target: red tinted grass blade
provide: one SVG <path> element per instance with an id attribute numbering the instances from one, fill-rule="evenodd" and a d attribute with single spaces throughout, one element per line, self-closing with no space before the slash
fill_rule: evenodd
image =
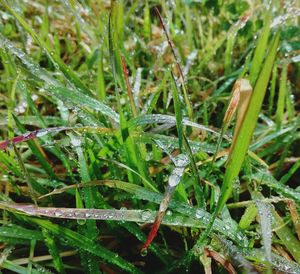
<path id="1" fill-rule="evenodd" d="M 1 142 L 0 143 L 0 149 L 3 150 L 7 148 L 9 146 L 10 142 L 11 141 L 6 140 Z"/>
<path id="2" fill-rule="evenodd" d="M 156 236 L 162 220 L 163 218 L 163 216 L 160 218 L 157 216 L 155 221 L 153 225 L 146 241 L 141 250 L 141 255 L 145 256 L 147 253 L 148 248 Z"/>
<path id="3" fill-rule="evenodd" d="M 41 137 L 45 135 L 50 133 L 54 133 L 65 130 L 72 129 L 68 127 L 54 127 L 52 128 L 42 129 L 29 132 L 23 134 L 15 137 L 9 140 L 7 140 L 0 142 L 0 148 L 1 150 L 5 150 L 10 144 L 16 144 L 30 140 Z"/>
<path id="4" fill-rule="evenodd" d="M 147 254 L 147 250 L 150 245 L 155 237 L 156 237 L 157 233 L 158 230 L 165 214 L 171 199 L 172 195 L 176 188 L 176 186 L 170 187 L 172 186 L 168 186 L 166 190 L 165 196 L 161 202 L 160 207 L 158 212 L 154 223 L 150 231 L 147 239 L 142 249 L 141 250 L 141 254 L 145 256 Z"/>

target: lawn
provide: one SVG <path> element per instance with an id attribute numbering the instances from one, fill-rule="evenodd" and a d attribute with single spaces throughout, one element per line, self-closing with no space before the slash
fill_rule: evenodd
<path id="1" fill-rule="evenodd" d="M 300 5 L 298 1 L 169 0 L 158 1 L 118 0 L 36 0 L 32 1 L 0 0 L 0 207 L 1 211 L 0 238 L 0 265 L 2 273 L 283 273 L 300 273 L 300 114 Z"/>

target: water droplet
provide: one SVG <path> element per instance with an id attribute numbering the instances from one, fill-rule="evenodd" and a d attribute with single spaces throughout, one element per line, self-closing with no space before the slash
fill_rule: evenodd
<path id="1" fill-rule="evenodd" d="M 82 139 L 79 137 L 74 137 L 72 138 L 71 139 L 71 144 L 73 147 L 77 147 L 81 146 L 82 142 Z"/>
<path id="2" fill-rule="evenodd" d="M 188 157 L 184 154 L 180 154 L 175 158 L 173 158 L 173 161 L 176 167 L 185 167 L 189 162 L 189 161 Z"/>
<path id="3" fill-rule="evenodd" d="M 200 210 L 196 210 L 195 215 L 195 217 L 199 219 L 204 217 L 204 215 L 202 211 Z"/>
<path id="4" fill-rule="evenodd" d="M 47 134 L 48 132 L 48 130 L 44 130 L 46 129 L 42 130 L 39 130 L 36 135 L 37 138 L 38 136 L 38 138 L 43 136 Z"/>
<path id="5" fill-rule="evenodd" d="M 54 213 L 55 217 L 61 217 L 62 215 L 63 214 L 59 211 L 57 211 Z"/>
<path id="6" fill-rule="evenodd" d="M 140 255 L 143 257 L 147 256 L 148 252 L 147 248 L 142 248 L 140 252 Z"/>
<path id="7" fill-rule="evenodd" d="M 86 222 L 86 220 L 84 219 L 77 219 L 77 223 L 80 225 L 84 225 Z"/>
<path id="8" fill-rule="evenodd" d="M 227 224 L 225 224 L 225 228 L 226 230 L 230 230 L 230 226 Z"/>
<path id="9" fill-rule="evenodd" d="M 141 215 L 141 219 L 146 222 L 146 221 L 150 221 L 148 220 L 150 219 L 152 214 L 151 213 L 149 210 L 144 210 L 146 211 L 143 211 Z"/>
<path id="10" fill-rule="evenodd" d="M 168 184 L 170 185 L 168 186 L 175 187 L 180 181 L 180 177 L 176 174 L 172 174 L 169 178 Z"/>
<path id="11" fill-rule="evenodd" d="M 120 100 L 120 104 L 123 105 L 125 105 L 126 101 L 125 98 L 121 98 Z"/>

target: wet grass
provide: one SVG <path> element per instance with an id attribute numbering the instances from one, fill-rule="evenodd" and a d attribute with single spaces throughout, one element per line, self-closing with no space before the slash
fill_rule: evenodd
<path id="1" fill-rule="evenodd" d="M 260 1 L 227 1 L 223 5 L 213 1 L 17 1 L 0 0 L 0 170 L 1 190 L 0 264 L 4 271 L 20 273 L 225 273 L 300 273 L 299 180 L 300 155 L 299 126 L 299 67 L 300 33 L 299 20 L 300 8 L 296 1 L 273 1 L 270 7 Z"/>

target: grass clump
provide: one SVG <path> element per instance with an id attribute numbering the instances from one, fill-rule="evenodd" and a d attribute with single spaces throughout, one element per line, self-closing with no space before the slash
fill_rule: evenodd
<path id="1" fill-rule="evenodd" d="M 299 7 L 296 2 L 286 3 L 274 0 L 270 6 L 260 1 L 229 1 L 221 4 L 214 1 L 65 1 L 30 1 L 0 0 L 0 175 L 2 191 L 0 195 L 1 221 L 0 231 L 1 249 L 0 265 L 3 269 L 18 273 L 173 273 L 177 271 L 193 273 L 270 273 L 275 272 L 300 273 L 299 182 L 299 32 Z"/>

